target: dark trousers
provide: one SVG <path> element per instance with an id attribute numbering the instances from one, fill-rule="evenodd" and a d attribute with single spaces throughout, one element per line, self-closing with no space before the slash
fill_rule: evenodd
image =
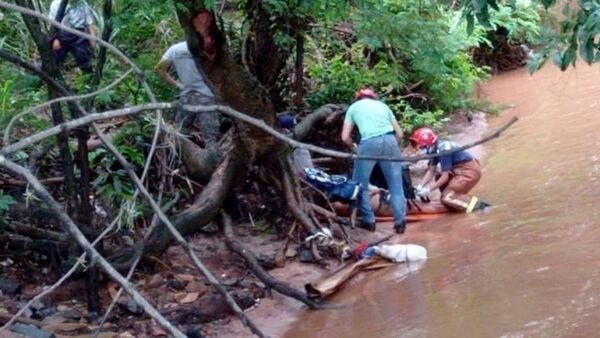
<path id="1" fill-rule="evenodd" d="M 205 144 L 216 143 L 219 138 L 220 130 L 219 115 L 217 111 L 196 112 L 190 112 L 183 109 L 180 109 L 175 120 L 184 133 L 188 131 L 193 125 L 196 119 L 197 118 L 201 124 L 201 128 L 200 130 Z M 180 96 L 180 103 L 184 105 L 211 105 L 215 104 L 215 100 L 213 96 L 208 96 L 198 92 L 190 92 Z"/>
<path id="2" fill-rule="evenodd" d="M 89 40 L 68 32 L 62 31 L 59 32 L 56 38 L 60 41 L 61 45 L 60 49 L 54 51 L 55 61 L 57 65 L 60 65 L 68 53 L 71 53 L 75 59 L 77 66 L 85 73 L 91 73 L 92 71 L 91 62 L 92 54 Z"/>

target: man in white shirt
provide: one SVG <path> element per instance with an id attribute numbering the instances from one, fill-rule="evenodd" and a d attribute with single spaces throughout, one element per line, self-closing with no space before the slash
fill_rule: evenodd
<path id="1" fill-rule="evenodd" d="M 92 54 L 91 49 L 94 45 L 94 41 L 86 39 L 65 31 L 59 30 L 52 40 L 52 45 L 55 55 L 55 60 L 58 66 L 62 62 L 67 54 L 70 53 L 74 56 L 77 66 L 85 73 L 92 73 L 91 60 Z M 61 23 L 71 28 L 96 36 L 96 30 L 92 10 L 84 0 L 71 0 L 67 6 Z M 53 0 L 50 6 L 49 15 L 50 19 L 56 20 L 62 0 Z"/>
<path id="2" fill-rule="evenodd" d="M 215 103 L 214 95 L 206 83 L 203 76 L 197 67 L 193 56 L 189 50 L 186 41 L 173 44 L 164 54 L 155 68 L 156 73 L 169 84 L 180 89 L 180 103 L 192 105 L 210 105 Z M 201 131 L 205 143 L 212 143 L 218 141 L 219 133 L 219 120 L 218 113 L 214 111 L 194 113 L 181 110 L 175 119 L 185 133 L 193 124 L 197 116 L 201 123 Z M 174 66 L 177 74 L 178 80 L 172 77 L 168 72 L 169 66 Z"/>

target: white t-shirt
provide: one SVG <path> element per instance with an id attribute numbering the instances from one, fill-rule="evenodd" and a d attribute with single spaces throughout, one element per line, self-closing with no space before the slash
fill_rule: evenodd
<path id="1" fill-rule="evenodd" d="M 85 1 L 81 0 L 75 1 L 70 1 L 66 8 L 62 23 L 72 28 L 82 30 L 93 24 L 93 14 L 91 9 Z M 49 18 L 55 20 L 62 0 L 53 0 L 50 6 L 49 14 Z"/>
<path id="2" fill-rule="evenodd" d="M 184 41 L 173 45 L 166 51 L 162 57 L 162 59 L 168 61 L 174 65 L 180 82 L 183 84 L 182 94 L 185 94 L 194 91 L 201 93 L 207 96 L 214 96 L 206 84 L 203 77 L 199 71 L 194 60 L 193 56 L 189 50 L 186 42 Z"/>

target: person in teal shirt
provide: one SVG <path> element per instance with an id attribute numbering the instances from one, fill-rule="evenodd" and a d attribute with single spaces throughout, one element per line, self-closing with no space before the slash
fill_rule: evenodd
<path id="1" fill-rule="evenodd" d="M 357 148 L 357 155 L 367 157 L 401 158 L 401 152 L 398 143 L 402 140 L 403 133 L 394 115 L 388 106 L 379 100 L 376 93 L 371 88 L 364 88 L 357 91 L 355 95 L 356 100 L 348 109 L 345 116 L 341 137 L 342 141 L 349 146 L 354 146 L 350 135 L 355 125 L 358 127 L 361 140 Z M 402 180 L 402 166 L 400 161 L 370 160 L 359 159 L 354 162 L 353 178 L 358 181 L 363 189 L 359 201 L 359 209 L 361 213 L 361 221 L 360 226 L 374 232 L 376 227 L 375 216 L 371 206 L 368 186 L 370 177 L 375 165 L 379 164 L 390 191 L 390 199 L 394 216 L 394 227 L 397 233 L 404 233 L 406 225 L 405 217 L 406 211 L 406 201 L 404 194 Z"/>

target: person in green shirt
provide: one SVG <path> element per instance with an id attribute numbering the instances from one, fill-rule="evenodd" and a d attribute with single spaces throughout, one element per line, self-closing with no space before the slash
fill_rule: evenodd
<path id="1" fill-rule="evenodd" d="M 379 100 L 377 95 L 371 88 L 362 88 L 355 93 L 356 100 L 348 109 L 345 116 L 341 137 L 342 141 L 348 145 L 353 146 L 351 135 L 354 125 L 358 127 L 361 140 L 357 148 L 357 155 L 366 157 L 370 156 L 375 157 L 398 158 L 402 157 L 398 142 L 402 140 L 403 133 L 394 115 L 388 106 Z M 375 216 L 371 206 L 368 186 L 370 177 L 375 165 L 379 164 L 390 191 L 390 199 L 394 216 L 394 227 L 397 233 L 404 233 L 406 225 L 405 217 L 406 213 L 406 201 L 404 194 L 402 180 L 402 166 L 400 161 L 370 160 L 364 160 L 360 159 L 355 161 L 353 173 L 353 177 L 363 187 L 359 201 L 359 209 L 361 213 L 361 227 L 374 231 L 376 227 Z"/>

